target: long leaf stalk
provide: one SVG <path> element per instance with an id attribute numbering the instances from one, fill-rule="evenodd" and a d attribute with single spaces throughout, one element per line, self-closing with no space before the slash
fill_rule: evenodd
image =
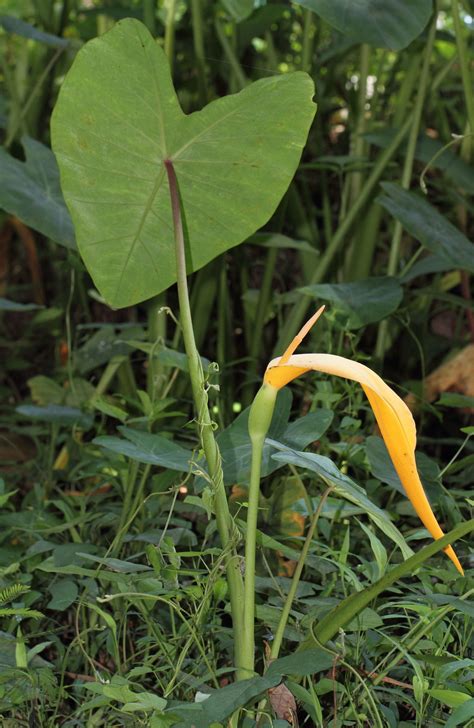
<path id="1" fill-rule="evenodd" d="M 401 181 L 401 186 L 405 189 L 409 189 L 412 176 L 415 157 L 416 146 L 420 129 L 421 117 L 429 85 L 429 72 L 436 31 L 437 12 L 435 14 L 431 26 L 425 48 L 423 62 L 411 124 Z M 391 243 L 387 272 L 390 277 L 397 274 L 399 265 L 403 227 L 397 219 L 395 225 Z M 380 325 L 376 345 L 376 356 L 382 360 L 385 352 L 388 320 L 383 320 Z"/>
<path id="2" fill-rule="evenodd" d="M 171 159 L 164 161 L 168 179 L 172 211 L 174 231 L 177 283 L 181 326 L 188 363 L 194 401 L 197 412 L 200 441 L 206 458 L 210 482 L 213 492 L 217 526 L 223 548 L 227 551 L 226 569 L 230 598 L 234 632 L 235 663 L 238 669 L 237 677 L 241 679 L 244 675 L 242 671 L 241 649 L 243 637 L 243 586 L 238 557 L 235 550 L 235 544 L 238 539 L 238 534 L 230 513 L 225 490 L 220 453 L 214 436 L 213 425 L 208 406 L 208 399 L 205 381 L 200 358 L 195 341 L 187 282 L 185 244 L 178 182 Z"/>

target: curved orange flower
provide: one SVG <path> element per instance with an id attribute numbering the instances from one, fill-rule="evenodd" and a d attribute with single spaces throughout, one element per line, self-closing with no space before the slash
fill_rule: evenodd
<path id="1" fill-rule="evenodd" d="M 294 354 L 295 350 L 325 309 L 323 305 L 303 327 L 282 356 L 272 360 L 269 364 L 264 376 L 264 383 L 278 390 L 297 377 L 311 370 L 327 373 L 356 381 L 362 386 L 371 406 L 395 469 L 416 512 L 423 524 L 435 539 L 441 538 L 444 534 L 433 512 L 420 480 L 415 461 L 416 427 L 410 410 L 400 397 L 374 372 L 366 366 L 340 356 L 325 354 Z M 461 565 L 452 547 L 448 546 L 445 551 L 460 573 L 464 573 Z"/>

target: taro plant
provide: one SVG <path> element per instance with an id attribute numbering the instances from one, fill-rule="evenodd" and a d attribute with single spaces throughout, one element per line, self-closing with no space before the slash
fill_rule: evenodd
<path id="1" fill-rule="evenodd" d="M 304 72 L 260 80 L 239 94 L 218 100 L 188 117 L 183 114 L 174 90 L 166 57 L 144 26 L 137 21 L 129 20 L 118 23 L 108 34 L 89 43 L 78 55 L 64 83 L 52 119 L 52 143 L 60 168 L 62 189 L 74 223 L 79 250 L 101 294 L 111 306 L 122 307 L 153 297 L 177 281 L 181 326 L 187 356 L 201 444 L 204 451 L 222 547 L 226 550 L 226 568 L 235 632 L 235 661 L 238 668 L 242 666 L 240 651 L 243 641 L 243 584 L 236 550 L 238 535 L 228 509 L 220 458 L 207 401 L 206 385 L 194 336 L 186 273 L 197 270 L 221 252 L 241 242 L 263 224 L 274 211 L 295 172 L 315 110 L 313 82 Z"/>
<path id="2" fill-rule="evenodd" d="M 303 72 L 273 76 L 248 85 L 240 93 L 220 98 L 192 115 L 184 115 L 174 89 L 166 57 L 145 27 L 137 20 L 123 20 L 105 35 L 86 44 L 77 56 L 62 86 L 52 119 L 52 145 L 59 165 L 62 190 L 73 221 L 79 251 L 103 299 L 115 309 L 157 297 L 173 283 L 177 284 L 180 326 L 193 393 L 196 424 L 202 452 L 196 463 L 211 495 L 210 510 L 215 518 L 221 542 L 233 625 L 236 684 L 226 686 L 202 704 L 182 712 L 183 706 L 174 706 L 184 725 L 206 726 L 229 717 L 235 726 L 241 718 L 236 709 L 248 704 L 255 709 L 257 698 L 280 683 L 284 675 L 304 675 L 332 664 L 326 644 L 381 591 L 419 566 L 436 551 L 444 549 L 462 575 L 462 566 L 449 543 L 473 529 L 473 522 L 462 524 L 445 536 L 432 511 L 419 478 L 414 457 L 416 437 L 413 419 L 406 405 L 375 373 L 361 364 L 328 354 L 294 354 L 320 312 L 311 318 L 280 358 L 271 360 L 250 411 L 249 430 L 253 448 L 246 523 L 242 526 L 231 514 L 224 482 L 223 462 L 208 401 L 208 385 L 196 342 L 187 276 L 254 233 L 269 219 L 282 199 L 298 166 L 315 110 L 313 81 Z M 255 559 L 261 461 L 279 390 L 298 376 L 311 369 L 359 381 L 367 395 L 396 470 L 419 517 L 437 541 L 414 555 L 401 538 L 407 560 L 369 587 L 339 603 L 308 635 L 303 654 L 272 662 L 263 676 L 255 676 Z M 334 487 L 347 487 L 327 458 L 275 444 L 274 459 L 317 472 L 327 486 L 321 505 Z M 277 658 L 311 538 L 315 532 L 320 511 L 314 512 L 276 633 L 270 657 Z M 189 470 L 189 458 L 182 457 L 177 469 Z M 423 25 L 428 20 L 427 3 L 418 21 Z M 400 539 L 399 531 L 389 522 L 393 539 Z M 151 434 L 158 449 L 164 442 Z M 245 534 L 245 559 L 240 545 Z M 258 722 L 265 708 L 260 702 Z"/>

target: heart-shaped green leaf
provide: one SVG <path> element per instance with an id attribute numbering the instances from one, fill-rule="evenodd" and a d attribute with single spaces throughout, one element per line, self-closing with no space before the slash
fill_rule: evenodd
<path id="1" fill-rule="evenodd" d="M 379 47 L 386 47 L 397 51 L 405 47 L 421 33 L 428 21 L 433 9 L 432 0 L 356 0 L 294 0 L 299 4 L 313 11 L 342 33 L 350 36 L 356 42 L 364 42 Z"/>
<path id="2" fill-rule="evenodd" d="M 296 170 L 315 110 L 312 80 L 302 72 L 261 79 L 238 94 L 218 99 L 200 111 L 186 116 L 180 107 L 163 50 L 139 21 L 128 19 L 117 23 L 110 32 L 90 42 L 79 52 L 63 84 L 52 120 L 52 143 L 60 168 L 62 189 L 75 226 L 79 250 L 100 292 L 112 306 L 121 307 L 142 301 L 162 291 L 175 281 L 174 245 L 168 185 L 163 160 L 170 159 L 176 171 L 185 212 L 189 243 L 187 254 L 188 271 L 197 270 L 219 254 L 243 241 L 270 218 Z"/>

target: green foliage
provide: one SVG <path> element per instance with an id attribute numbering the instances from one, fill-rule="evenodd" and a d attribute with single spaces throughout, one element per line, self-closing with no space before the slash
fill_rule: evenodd
<path id="1" fill-rule="evenodd" d="M 427 38 L 432 2 L 387 2 L 266 4 L 228 0 L 158 4 L 150 0 L 3 2 L 0 24 L 0 300 L 0 724 L 6 728 L 73 726 L 251 728 L 259 704 L 264 727 L 289 728 L 278 701 L 294 698 L 300 726 L 467 727 L 474 719 L 472 640 L 472 558 L 469 553 L 474 481 L 469 273 L 473 270 L 470 219 L 473 192 L 472 143 L 468 130 L 470 54 L 468 7 L 441 0 L 432 53 Z M 349 381 L 308 375 L 279 392 L 263 458 L 255 537 L 255 676 L 237 682 L 233 655 L 237 638 L 225 565 L 228 555 L 239 576 L 245 569 L 251 450 L 248 432 L 249 407 L 269 359 L 280 354 L 296 309 L 326 301 L 326 312 L 298 350 L 328 352 L 368 364 L 413 405 L 418 434 L 416 466 L 436 515 L 460 557 L 466 576 L 460 576 L 414 515 L 360 388 Z M 177 299 L 168 194 L 160 148 L 164 137 L 175 164 L 187 224 L 190 303 L 211 423 L 194 408 Z M 214 487 L 198 435 L 208 427 L 215 431 L 232 519 L 227 542 L 219 540 Z M 130 252 L 131 241 L 161 170 L 162 183 L 143 221 L 143 246 Z M 87 254 L 92 281 L 79 255 L 68 207 L 74 218 L 79 247 L 107 238 Z M 53 132 L 68 208 L 60 188 L 58 166 L 50 147 L 50 116 L 54 105 Z M 163 291 L 149 303 L 111 312 L 103 298 L 120 306 Z M 268 659 L 288 604 L 278 660 Z M 386 331 L 383 361 L 374 354 L 380 324 Z M 312 82 L 317 86 L 318 115 L 313 125 Z M 428 82 L 420 83 L 420 68 L 429 62 Z M 130 253 L 130 270 L 120 265 Z"/>
<path id="2" fill-rule="evenodd" d="M 445 260 L 451 268 L 459 268 L 474 273 L 474 252 L 473 247 L 469 240 L 432 206 L 419 195 L 404 190 L 397 185 L 390 183 L 381 183 L 385 194 L 378 198 L 379 203 L 389 210 L 417 240 L 429 250 Z"/>
<path id="3" fill-rule="evenodd" d="M 25 163 L 14 158 L 3 149 L 0 150 L 0 206 L 7 212 L 16 216 L 26 224 L 68 248 L 75 248 L 75 239 L 73 226 L 63 198 L 59 183 L 59 173 L 54 156 L 49 148 L 35 140 L 24 136 L 22 142 L 26 157 Z"/>
<path id="4" fill-rule="evenodd" d="M 100 292 L 113 307 L 121 307 L 136 303 L 164 291 L 176 279 L 170 202 L 164 160 L 171 160 L 178 178 L 181 198 L 185 209 L 188 238 L 188 271 L 198 270 L 217 255 L 239 243 L 269 220 L 295 172 L 314 112 L 312 80 L 302 74 L 278 76 L 260 80 L 237 95 L 217 100 L 189 117 L 184 115 L 174 91 L 166 58 L 144 26 L 133 20 L 119 22 L 113 30 L 79 52 L 64 84 L 52 120 L 53 147 L 61 170 L 62 188 L 75 225 L 80 252 Z"/>
<path id="5" fill-rule="evenodd" d="M 352 43 L 369 43 L 376 46 L 399 50 L 405 47 L 422 32 L 430 17 L 433 9 L 432 0 L 413 0 L 408 4 L 402 0 L 364 0 L 354 3 L 349 0 L 296 0 L 300 4 L 316 13 L 350 39 Z"/>
<path id="6" fill-rule="evenodd" d="M 319 622 L 314 633 L 316 640 L 311 636 L 303 645 L 303 649 L 311 647 L 320 642 L 325 643 L 335 636 L 341 628 L 345 626 L 377 596 L 397 581 L 411 573 L 433 554 L 445 547 L 457 539 L 471 532 L 474 528 L 474 519 L 458 526 L 450 533 L 426 547 L 416 554 L 407 559 L 404 563 L 396 567 L 374 584 L 360 592 L 349 596 Z"/>
<path id="7" fill-rule="evenodd" d="M 330 301 L 333 305 L 332 310 L 340 316 L 342 324 L 350 329 L 358 329 L 369 324 L 382 320 L 398 309 L 403 297 L 403 290 L 398 281 L 390 277 L 387 276 L 349 283 L 333 284 L 317 284 L 303 287 L 300 291 L 318 300 Z"/>

